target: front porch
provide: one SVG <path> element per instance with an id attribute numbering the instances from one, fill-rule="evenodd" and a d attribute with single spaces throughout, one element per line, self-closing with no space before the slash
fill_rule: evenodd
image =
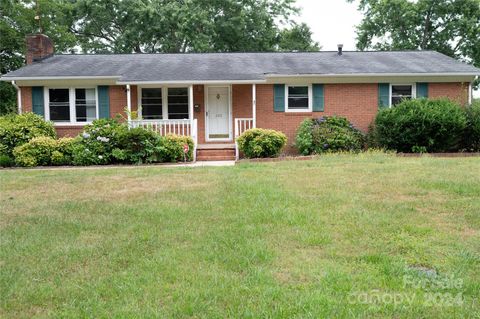
<path id="1" fill-rule="evenodd" d="M 173 134 L 187 136 L 191 136 L 194 141 L 194 158 L 200 160 L 221 160 L 238 159 L 238 150 L 235 142 L 237 137 L 247 130 L 256 127 L 256 84 L 240 84 L 190 85 L 186 87 L 148 84 L 150 85 L 127 85 L 127 111 L 129 126 L 149 128 L 162 135 Z M 131 117 L 135 112 L 139 115 L 136 119 Z"/>

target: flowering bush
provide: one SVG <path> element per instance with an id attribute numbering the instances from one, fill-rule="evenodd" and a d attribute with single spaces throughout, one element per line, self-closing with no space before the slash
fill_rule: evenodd
<path id="1" fill-rule="evenodd" d="M 127 125 L 114 119 L 100 119 L 92 122 L 92 124 L 86 126 L 83 132 L 79 136 L 78 143 L 75 144 L 72 149 L 72 161 L 74 165 L 105 165 L 116 161 L 112 154 L 113 150 L 120 147 L 120 137 L 128 131 Z"/>
<path id="2" fill-rule="evenodd" d="M 317 119 L 305 119 L 301 124 L 297 132 L 295 145 L 303 155 L 316 154 L 327 152 L 350 151 L 359 151 L 363 148 L 364 138 L 362 133 L 357 129 L 344 117 L 332 116 L 327 116 Z"/>
<path id="3" fill-rule="evenodd" d="M 241 135 L 239 136 L 237 140 L 240 151 L 242 151 L 247 158 L 257 158 L 274 157 L 278 156 L 280 152 L 287 142 L 287 137 L 283 133 L 273 130 L 255 128 L 246 131 Z"/>

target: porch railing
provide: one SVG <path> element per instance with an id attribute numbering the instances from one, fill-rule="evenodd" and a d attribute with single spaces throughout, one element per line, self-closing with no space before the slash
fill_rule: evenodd
<path id="1" fill-rule="evenodd" d="M 185 136 L 191 136 L 194 142 L 194 148 L 193 153 L 194 161 L 196 161 L 196 153 L 198 141 L 197 136 L 197 119 L 189 120 L 191 119 L 177 119 L 173 120 L 129 120 L 129 127 L 134 128 L 140 127 L 152 130 L 163 136 L 170 134 Z"/>
<path id="2" fill-rule="evenodd" d="M 239 158 L 239 151 L 237 142 L 237 138 L 246 131 L 250 129 L 254 128 L 254 119 L 252 118 L 236 118 L 235 121 L 235 156 L 237 161 Z"/>

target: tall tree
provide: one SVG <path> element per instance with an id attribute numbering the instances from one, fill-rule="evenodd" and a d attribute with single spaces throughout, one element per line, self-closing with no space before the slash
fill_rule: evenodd
<path id="1" fill-rule="evenodd" d="M 105 51 L 114 52 L 214 52 L 247 51 L 274 51 L 278 46 L 280 29 L 276 21 L 283 21 L 292 26 L 290 16 L 296 13 L 297 9 L 293 6 L 294 0 L 136 0 L 126 1 L 114 0 L 78 0 L 76 13 L 79 18 L 78 22 L 72 26 L 72 32 L 78 35 L 82 48 L 86 51 L 101 52 Z M 292 49 L 299 50 L 313 43 L 308 26 L 301 24 L 302 37 L 292 37 L 290 44 Z M 298 27 L 293 24 L 293 30 L 297 31 Z"/>
<path id="2" fill-rule="evenodd" d="M 415 1 L 407 0 L 360 0 L 359 8 L 365 16 L 357 29 L 357 48 L 361 50 L 372 49 L 384 50 L 413 49 L 428 49 L 437 51 L 480 67 L 480 0 L 419 0 Z M 352 2 L 355 0 L 346 0 Z"/>
<path id="3" fill-rule="evenodd" d="M 53 39 L 56 52 L 73 52 L 94 53 L 109 52 L 113 53 L 154 52 L 231 52 L 236 51 L 317 50 L 319 45 L 311 39 L 311 31 L 306 24 L 296 25 L 290 19 L 298 11 L 294 6 L 295 0 L 108 0 L 38 0 L 38 8 L 36 0 L 0 0 L 0 74 L 19 68 L 24 63 L 25 45 L 25 35 L 41 31 Z M 0 115 L 15 108 L 15 91 L 9 83 L 0 82 Z M 40 25 L 34 17 L 38 14 L 40 18 Z"/>
<path id="4" fill-rule="evenodd" d="M 34 33 L 41 31 L 53 39 L 57 51 L 63 52 L 76 45 L 76 38 L 70 31 L 70 26 L 73 22 L 72 10 L 73 6 L 72 2 L 57 0 L 38 0 L 38 2 L 31 0 L 18 1 L 14 0 L 0 0 L 0 74 L 4 74 L 20 67 L 24 64 L 25 46 L 25 36 Z M 12 85 L 6 82 L 0 81 L 0 115 L 11 112 L 16 111 L 16 92 Z M 37 14 L 41 17 L 40 22 L 34 18 Z"/>
<path id="5" fill-rule="evenodd" d="M 282 51 L 319 51 L 321 46 L 316 42 L 312 41 L 312 32 L 309 27 L 304 23 L 293 25 L 290 29 L 286 29 L 282 30 L 279 34 L 278 45 L 277 50 Z"/>

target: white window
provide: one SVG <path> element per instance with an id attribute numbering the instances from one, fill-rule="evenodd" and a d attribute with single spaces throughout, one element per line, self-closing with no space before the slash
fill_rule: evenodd
<path id="1" fill-rule="evenodd" d="M 312 110 L 311 86 L 307 85 L 302 86 L 286 86 L 286 110 L 290 112 L 303 112 Z"/>
<path id="2" fill-rule="evenodd" d="M 49 120 L 56 122 L 71 122 L 70 109 L 70 94 L 69 89 L 49 89 Z"/>
<path id="3" fill-rule="evenodd" d="M 96 97 L 96 90 L 92 88 L 87 89 L 83 89 L 75 89 L 75 102 L 76 122 L 91 122 L 97 118 L 97 114 L 96 110 L 97 108 Z"/>
<path id="4" fill-rule="evenodd" d="M 168 119 L 188 119 L 189 117 L 188 92 L 188 88 L 168 88 Z"/>
<path id="5" fill-rule="evenodd" d="M 138 102 L 141 107 L 140 110 L 140 114 L 143 119 L 189 119 L 189 90 L 185 87 L 176 87 L 148 88 L 144 87 L 140 89 Z"/>
<path id="6" fill-rule="evenodd" d="M 398 104 L 403 100 L 407 99 L 407 100 L 415 98 L 415 85 L 411 84 L 392 84 L 391 87 L 391 92 L 390 97 L 391 95 L 390 106 L 394 106 Z"/>
<path id="7" fill-rule="evenodd" d="M 98 118 L 98 108 L 97 97 L 95 88 L 46 88 L 45 97 L 45 118 L 56 123 L 67 123 L 71 124 L 82 123 L 88 123 Z"/>
<path id="8" fill-rule="evenodd" d="M 142 92 L 141 96 L 142 116 L 145 119 L 163 119 L 163 115 L 162 88 L 144 88 L 140 91 Z"/>

